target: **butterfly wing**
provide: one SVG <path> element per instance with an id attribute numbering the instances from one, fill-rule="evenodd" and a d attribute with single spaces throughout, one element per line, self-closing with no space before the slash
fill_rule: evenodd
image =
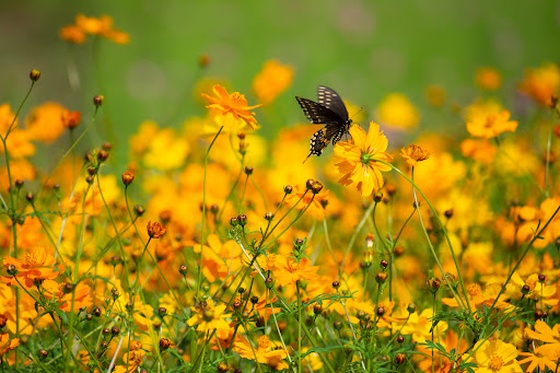
<path id="1" fill-rule="evenodd" d="M 319 103 L 315 102 L 311 100 L 296 96 L 296 99 L 303 110 L 304 113 L 310 122 L 316 124 L 324 124 L 332 122 L 344 122 L 344 118 L 325 106 Z"/>
<path id="2" fill-rule="evenodd" d="M 325 107 L 329 109 L 338 115 L 344 122 L 348 122 L 349 116 L 346 107 L 343 102 L 339 95 L 332 89 L 328 87 L 319 85 L 317 91 L 318 102 Z"/>

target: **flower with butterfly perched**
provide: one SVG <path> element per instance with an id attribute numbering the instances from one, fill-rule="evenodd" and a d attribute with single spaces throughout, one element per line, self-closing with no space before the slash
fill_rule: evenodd
<path id="1" fill-rule="evenodd" d="M 219 124 L 226 127 L 231 126 L 236 127 L 243 122 L 252 129 L 257 129 L 257 121 L 253 114 L 250 110 L 254 109 L 263 105 L 257 105 L 249 106 L 248 102 L 243 94 L 236 92 L 229 94 L 223 86 L 219 85 L 214 85 L 213 92 L 215 96 L 211 96 L 204 93 L 201 94 L 209 104 L 205 107 L 209 109 L 211 117 Z"/>
<path id="2" fill-rule="evenodd" d="M 347 141 L 338 143 L 334 148 L 335 158 L 335 165 L 339 173 L 343 175 L 338 182 L 345 186 L 354 185 L 362 195 L 364 197 L 369 196 L 384 185 L 384 181 L 381 172 L 386 172 L 391 170 L 391 166 L 386 164 L 392 160 L 392 156 L 386 152 L 388 144 L 387 138 L 380 129 L 378 124 L 371 122 L 367 133 L 360 126 L 356 125 L 352 126 L 349 131 L 353 141 Z"/>

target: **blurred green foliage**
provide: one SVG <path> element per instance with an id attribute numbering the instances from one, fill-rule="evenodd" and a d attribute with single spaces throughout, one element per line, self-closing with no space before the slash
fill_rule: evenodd
<path id="1" fill-rule="evenodd" d="M 425 86 L 437 83 L 445 88 L 451 100 L 464 104 L 463 99 L 472 96 L 474 71 L 481 66 L 493 66 L 503 74 L 506 85 L 501 92 L 504 103 L 512 103 L 516 84 L 525 68 L 559 60 L 560 52 L 556 45 L 560 27 L 560 4 L 557 0 L 469 1 L 427 0 L 385 1 L 350 0 L 303 1 L 299 0 L 270 1 L 232 0 L 186 1 L 182 0 L 150 1 L 83 1 L 41 0 L 19 1 L 3 0 L 0 4 L 1 38 L 0 100 L 17 107 L 28 86 L 27 74 L 33 67 L 42 71 L 42 78 L 28 104 L 32 105 L 51 100 L 58 101 L 72 110 L 81 110 L 86 121 L 94 109 L 90 99 L 101 92 L 106 98 L 101 122 L 107 122 L 110 127 L 101 125 L 89 141 L 96 145 L 107 139 L 114 143 L 118 161 L 125 163 L 128 138 L 142 121 L 150 118 L 165 126 L 179 126 L 186 117 L 204 114 L 204 108 L 193 99 L 193 84 L 204 75 L 222 79 L 233 89 L 246 94 L 250 103 L 256 103 L 250 92 L 252 79 L 267 59 L 275 58 L 294 67 L 297 73 L 292 88 L 284 94 L 261 122 L 265 136 L 273 137 L 279 128 L 305 119 L 292 96 L 297 95 L 314 98 L 316 86 L 321 83 L 333 87 L 347 99 L 371 111 L 383 96 L 391 92 L 403 92 L 421 107 Z M 102 40 L 78 46 L 69 45 L 58 37 L 59 28 L 73 22 L 78 12 L 91 16 L 110 15 L 114 20 L 114 27 L 130 33 L 131 43 L 123 46 Z M 421 128 L 447 125 L 442 118 L 423 116 Z M 210 55 L 211 65 L 201 73 L 196 62 L 201 54 Z M 69 76 L 78 77 L 79 85 L 69 83 Z"/>

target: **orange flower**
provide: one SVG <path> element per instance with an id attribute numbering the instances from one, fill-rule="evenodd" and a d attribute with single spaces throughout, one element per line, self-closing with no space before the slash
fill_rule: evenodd
<path id="1" fill-rule="evenodd" d="M 431 153 L 427 150 L 418 145 L 412 144 L 405 148 L 401 148 L 401 155 L 410 166 L 416 167 L 418 162 L 420 162 L 429 159 Z"/>
<path id="2" fill-rule="evenodd" d="M 81 113 L 78 111 L 70 111 L 66 109 L 66 110 L 63 111 L 62 116 L 62 122 L 63 126 L 67 128 L 72 129 L 78 126 L 81 120 Z"/>
<path id="3" fill-rule="evenodd" d="M 292 84 L 294 73 L 294 69 L 290 66 L 281 64 L 281 63 L 275 60 L 269 60 L 264 65 L 260 73 L 254 78 L 252 86 L 253 91 L 260 102 L 267 104 L 274 100 Z"/>
<path id="4" fill-rule="evenodd" d="M 7 352 L 16 348 L 20 343 L 19 338 L 15 338 L 10 340 L 9 334 L 7 333 L 1 333 L 0 336 L 0 357 L 3 357 Z"/>
<path id="5" fill-rule="evenodd" d="M 488 67 L 482 67 L 477 70 L 475 78 L 476 85 L 483 89 L 490 91 L 494 91 L 500 88 L 501 84 L 501 77 L 499 73 L 496 69 Z"/>
<path id="6" fill-rule="evenodd" d="M 16 283 L 16 279 L 27 288 L 33 288 L 37 281 L 42 282 L 45 280 L 54 279 L 64 270 L 64 265 L 60 264 L 55 267 L 55 259 L 53 255 L 47 253 L 44 247 L 40 246 L 35 246 L 30 253 L 26 254 L 23 261 L 17 259 L 12 257 L 8 257 L 4 258 L 3 263 L 4 267 L 14 273 L 14 275 L 0 277 L 1 280 L 10 286 Z"/>
<path id="7" fill-rule="evenodd" d="M 524 78 L 520 85 L 520 90 L 536 100 L 538 102 L 545 105 L 550 105 L 552 96 L 558 96 L 560 85 L 560 70 L 556 64 L 546 64 L 538 68 L 527 70 Z"/>
<path id="8" fill-rule="evenodd" d="M 480 102 L 467 107 L 465 114 L 466 125 L 467 129 L 471 136 L 483 138 L 493 138 L 504 132 L 513 132 L 517 129 L 518 121 L 509 121 L 510 115 L 509 111 L 502 109 L 500 105 L 494 102 Z"/>
<path id="9" fill-rule="evenodd" d="M 349 131 L 353 141 L 340 142 L 335 145 L 334 150 L 337 163 L 335 164 L 339 173 L 343 175 L 339 181 L 343 186 L 354 185 L 361 193 L 363 197 L 369 196 L 382 187 L 384 182 L 381 172 L 386 172 L 391 170 L 390 166 L 380 162 L 391 162 L 392 156 L 385 151 L 388 145 L 388 141 L 384 134 L 380 130 L 378 124 L 371 122 L 369 129 L 367 134 L 360 126 L 355 125 L 351 127 Z"/>
<path id="10" fill-rule="evenodd" d="M 157 239 L 161 238 L 166 232 L 166 229 L 161 223 L 157 222 L 153 222 L 149 221 L 147 225 L 147 231 L 150 238 Z"/>
<path id="11" fill-rule="evenodd" d="M 214 85 L 213 90 L 215 97 L 202 93 L 201 95 L 206 99 L 209 104 L 206 106 L 210 111 L 214 119 L 223 121 L 229 119 L 244 121 L 251 129 L 257 129 L 257 122 L 253 115 L 255 114 L 249 111 L 262 105 L 247 106 L 249 105 L 244 95 L 238 92 L 228 93 L 224 87 L 220 85 Z"/>
<path id="12" fill-rule="evenodd" d="M 61 105 L 55 102 L 48 102 L 40 106 L 35 107 L 27 117 L 25 122 L 26 128 L 29 131 L 32 138 L 47 143 L 51 143 L 64 133 L 65 127 L 63 123 L 63 117 L 66 111 L 66 109 Z"/>
<path id="13" fill-rule="evenodd" d="M 274 273 L 277 281 L 279 285 L 284 286 L 290 285 L 295 286 L 296 282 L 304 280 L 313 281 L 319 278 L 317 272 L 320 266 L 312 266 L 311 262 L 308 258 L 304 258 L 297 262 L 295 258 L 287 258 L 284 266 Z"/>
<path id="14" fill-rule="evenodd" d="M 81 44 L 85 43 L 86 39 L 86 34 L 83 29 L 75 25 L 69 25 L 65 26 L 60 30 L 59 35 L 62 39 L 75 44 Z"/>
<path id="15" fill-rule="evenodd" d="M 81 44 L 85 42 L 87 34 L 106 38 L 118 44 L 127 44 L 130 40 L 129 34 L 113 28 L 113 21 L 111 17 L 107 15 L 103 15 L 99 18 L 93 17 L 88 17 L 83 14 L 78 14 L 76 17 L 75 24 L 66 26 L 61 29 L 59 34 L 61 38 L 70 42 L 77 44 Z"/>

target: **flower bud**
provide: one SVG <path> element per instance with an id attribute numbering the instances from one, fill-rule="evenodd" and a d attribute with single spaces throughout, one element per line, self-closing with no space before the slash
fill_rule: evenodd
<path id="1" fill-rule="evenodd" d="M 40 71 L 36 69 L 32 69 L 29 75 L 30 79 L 34 82 L 38 81 L 41 75 Z"/>
<path id="2" fill-rule="evenodd" d="M 127 170 L 122 174 L 121 178 L 124 185 L 127 186 L 131 184 L 134 180 L 135 176 L 133 172 L 129 170 Z"/>

